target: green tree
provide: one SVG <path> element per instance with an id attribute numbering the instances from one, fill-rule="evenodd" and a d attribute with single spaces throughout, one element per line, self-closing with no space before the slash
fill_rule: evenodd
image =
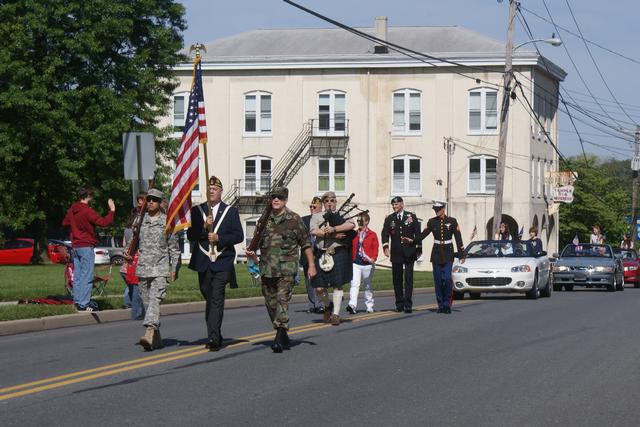
<path id="1" fill-rule="evenodd" d="M 58 228 L 78 186 L 85 185 L 96 189 L 96 211 L 106 213 L 106 198 L 113 197 L 117 203 L 116 217 L 121 220 L 126 217 L 130 206 L 129 183 L 122 178 L 123 170 L 121 134 L 126 131 L 151 131 L 161 136 L 156 120 L 166 113 L 175 84 L 171 68 L 185 58 L 181 55 L 184 7 L 172 0 L 6 0 L 0 3 L 0 158 L 0 229 L 7 228 L 24 232 L 44 243 L 48 227 Z M 175 142 L 167 139 L 156 140 L 159 157 L 175 149 Z"/>
<path id="2" fill-rule="evenodd" d="M 599 224 L 609 243 L 617 244 L 628 229 L 628 225 L 623 218 L 630 213 L 630 185 L 623 185 L 626 179 L 618 161 L 611 161 L 604 163 L 595 156 L 591 156 L 587 165 L 582 157 L 569 158 L 569 164 L 565 164 L 562 169 L 570 169 L 578 174 L 578 179 L 575 183 L 574 198 L 573 203 L 560 205 L 560 246 L 570 242 L 577 233 L 581 242 L 588 241 L 593 224 Z"/>

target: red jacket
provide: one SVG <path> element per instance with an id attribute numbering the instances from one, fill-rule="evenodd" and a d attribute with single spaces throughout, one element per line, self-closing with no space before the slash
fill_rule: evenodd
<path id="1" fill-rule="evenodd" d="M 100 217 L 88 204 L 80 202 L 74 202 L 68 210 L 62 224 L 65 227 L 71 227 L 71 233 L 72 247 L 76 248 L 85 247 L 95 247 L 97 240 L 95 233 L 95 226 L 105 227 L 110 225 L 113 221 L 114 216 L 114 212 L 110 211 L 105 217 Z"/>
<path id="2" fill-rule="evenodd" d="M 378 238 L 375 232 L 369 229 L 367 229 L 363 242 L 363 251 L 374 263 L 377 259 L 379 248 L 379 243 Z M 352 261 L 355 261 L 357 252 L 359 237 L 359 231 L 355 231 L 357 233 L 352 242 Z"/>

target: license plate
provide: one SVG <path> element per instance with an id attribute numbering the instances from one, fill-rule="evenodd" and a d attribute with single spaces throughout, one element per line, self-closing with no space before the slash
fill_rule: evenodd
<path id="1" fill-rule="evenodd" d="M 575 274 L 574 277 L 574 281 L 586 281 L 586 276 L 583 274 Z"/>

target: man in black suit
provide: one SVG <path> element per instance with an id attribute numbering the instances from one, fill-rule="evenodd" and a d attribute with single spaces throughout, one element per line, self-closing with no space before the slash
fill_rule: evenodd
<path id="1" fill-rule="evenodd" d="M 217 351 L 222 347 L 223 341 L 221 333 L 221 326 L 224 312 L 225 286 L 230 280 L 234 268 L 235 252 L 234 245 L 242 242 L 244 238 L 242 227 L 237 209 L 227 205 L 221 201 L 223 189 L 221 181 L 213 175 L 208 182 L 206 202 L 191 208 L 191 226 L 187 232 L 188 239 L 192 244 L 192 253 L 189 268 L 198 272 L 200 290 L 206 301 L 205 321 L 207 325 L 208 341 L 206 347 L 211 351 Z M 210 245 L 215 248 L 212 253 Z"/>
<path id="2" fill-rule="evenodd" d="M 419 245 L 421 232 L 419 221 L 415 214 L 404 210 L 403 197 L 397 196 L 390 201 L 394 212 L 385 218 L 381 236 L 384 255 L 390 258 L 392 265 L 392 274 L 395 297 L 396 311 L 408 313 L 412 313 L 413 272 L 414 264 L 421 249 Z M 404 271 L 404 289 L 403 286 L 403 269 Z M 391 242 L 391 248 L 388 247 Z"/>
<path id="3" fill-rule="evenodd" d="M 304 278 L 309 301 L 308 313 L 322 313 L 323 311 L 322 302 L 308 277 L 308 270 L 309 266 L 304 252 L 302 252 L 300 258 L 300 264 L 303 268 Z M 309 206 L 310 214 L 301 218 L 307 230 L 310 231 L 310 221 L 313 214 L 320 212 L 322 212 L 322 203 L 320 197 L 314 196 Z M 315 236 L 311 236 L 312 241 L 311 244 L 313 251 L 315 244 Z"/>

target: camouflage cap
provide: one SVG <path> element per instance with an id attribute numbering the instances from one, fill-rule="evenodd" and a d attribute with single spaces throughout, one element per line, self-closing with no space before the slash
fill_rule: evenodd
<path id="1" fill-rule="evenodd" d="M 317 196 L 314 196 L 311 201 L 310 204 L 314 205 L 318 204 L 321 204 L 322 202 L 321 198 Z"/>
<path id="2" fill-rule="evenodd" d="M 285 187 L 280 186 L 282 187 L 276 187 L 271 191 L 270 195 L 273 197 L 277 196 L 283 199 L 288 199 L 288 189 Z"/>
<path id="3" fill-rule="evenodd" d="M 215 176 L 211 176 L 208 181 L 208 185 L 213 186 L 217 186 L 221 188 L 222 190 L 223 186 L 221 180 Z"/>
<path id="4" fill-rule="evenodd" d="M 163 193 L 159 190 L 155 188 L 151 188 L 153 189 L 149 189 L 146 196 L 155 197 L 159 199 L 163 199 Z"/>

